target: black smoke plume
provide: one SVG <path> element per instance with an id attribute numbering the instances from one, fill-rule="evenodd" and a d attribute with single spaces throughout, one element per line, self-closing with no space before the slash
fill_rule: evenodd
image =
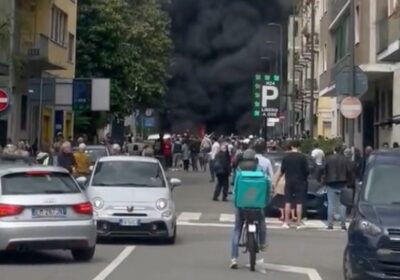
<path id="1" fill-rule="evenodd" d="M 279 29 L 266 26 L 270 22 L 285 24 L 291 0 L 171 0 L 168 8 L 172 22 L 172 36 L 175 48 L 170 68 L 172 78 L 169 82 L 169 90 L 166 96 L 166 101 L 174 127 L 182 129 L 184 125 L 195 124 L 203 124 L 207 127 L 207 131 L 216 131 L 221 133 L 242 132 L 257 132 L 259 124 L 251 118 L 251 108 L 252 80 L 255 72 L 273 70 L 276 64 L 275 57 L 276 49 L 279 45 L 267 44 L 267 40 L 279 43 Z M 285 35 L 287 28 L 283 25 Z"/>

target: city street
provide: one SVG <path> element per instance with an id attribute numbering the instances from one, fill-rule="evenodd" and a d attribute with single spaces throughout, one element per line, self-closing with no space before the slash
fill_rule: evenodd
<path id="1" fill-rule="evenodd" d="M 179 218 L 178 237 L 176 245 L 165 245 L 155 242 L 136 240 L 115 240 L 98 245 L 95 257 L 91 263 L 74 263 L 68 252 L 21 253 L 0 255 L 0 267 L 1 279 L 8 280 L 26 279 L 35 280 L 97 280 L 154 279 L 173 280 L 228 279 L 232 280 L 247 279 L 267 279 L 300 280 L 304 279 L 319 280 L 335 280 L 342 279 L 342 254 L 346 237 L 345 233 L 338 231 L 328 232 L 323 229 L 321 222 L 315 221 L 309 222 L 310 228 L 302 230 L 282 230 L 275 220 L 267 220 L 270 227 L 269 236 L 269 249 L 259 256 L 260 260 L 256 272 L 250 272 L 246 266 L 248 262 L 248 255 L 242 255 L 240 262 L 241 266 L 237 271 L 229 270 L 229 245 L 232 221 L 232 203 L 211 201 L 212 193 L 214 185 L 208 182 L 208 174 L 194 173 L 170 172 L 169 176 L 182 179 L 183 185 L 175 190 L 175 197 Z"/>

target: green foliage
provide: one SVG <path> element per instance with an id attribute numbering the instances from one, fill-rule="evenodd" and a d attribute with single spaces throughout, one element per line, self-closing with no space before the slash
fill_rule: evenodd
<path id="1" fill-rule="evenodd" d="M 316 143 L 318 144 L 319 148 L 323 150 L 325 154 L 331 153 L 336 145 L 340 144 L 342 143 L 341 139 L 326 139 L 320 138 L 315 140 L 311 139 L 307 139 L 302 141 L 301 147 L 301 151 L 304 153 L 310 154 L 312 150 L 313 150 Z"/>
<path id="2" fill-rule="evenodd" d="M 131 113 L 134 106 L 153 106 L 165 91 L 166 72 L 170 50 L 172 45 L 169 36 L 169 19 L 166 13 L 161 10 L 158 0 L 80 0 L 78 6 L 77 51 L 77 77 L 105 77 L 111 79 L 111 111 L 114 116 L 123 117 Z"/>

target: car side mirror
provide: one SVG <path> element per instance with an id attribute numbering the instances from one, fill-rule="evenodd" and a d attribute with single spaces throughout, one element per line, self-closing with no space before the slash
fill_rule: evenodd
<path id="1" fill-rule="evenodd" d="M 170 183 L 173 189 L 174 188 L 180 186 L 182 183 L 180 179 L 175 178 L 171 178 L 170 181 Z"/>
<path id="2" fill-rule="evenodd" d="M 80 186 L 80 187 L 85 188 L 86 188 L 86 184 L 88 180 L 86 177 L 82 176 L 77 178 L 76 179 L 76 180 Z"/>
<path id="3" fill-rule="evenodd" d="M 354 196 L 354 191 L 355 190 L 348 188 L 341 190 L 341 194 L 340 198 L 341 204 L 342 204 L 347 207 L 351 207 L 353 206 Z"/>

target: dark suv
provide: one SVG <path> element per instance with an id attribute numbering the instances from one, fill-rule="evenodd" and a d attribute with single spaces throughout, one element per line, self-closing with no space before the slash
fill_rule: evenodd
<path id="1" fill-rule="evenodd" d="M 374 152 L 368 161 L 363 180 L 356 188 L 355 194 L 351 189 L 342 190 L 341 200 L 344 205 L 353 206 L 353 218 L 348 231 L 348 241 L 344 254 L 343 263 L 344 279 L 348 280 L 389 279 L 400 279 L 400 151 L 396 150 L 389 150 Z"/>

